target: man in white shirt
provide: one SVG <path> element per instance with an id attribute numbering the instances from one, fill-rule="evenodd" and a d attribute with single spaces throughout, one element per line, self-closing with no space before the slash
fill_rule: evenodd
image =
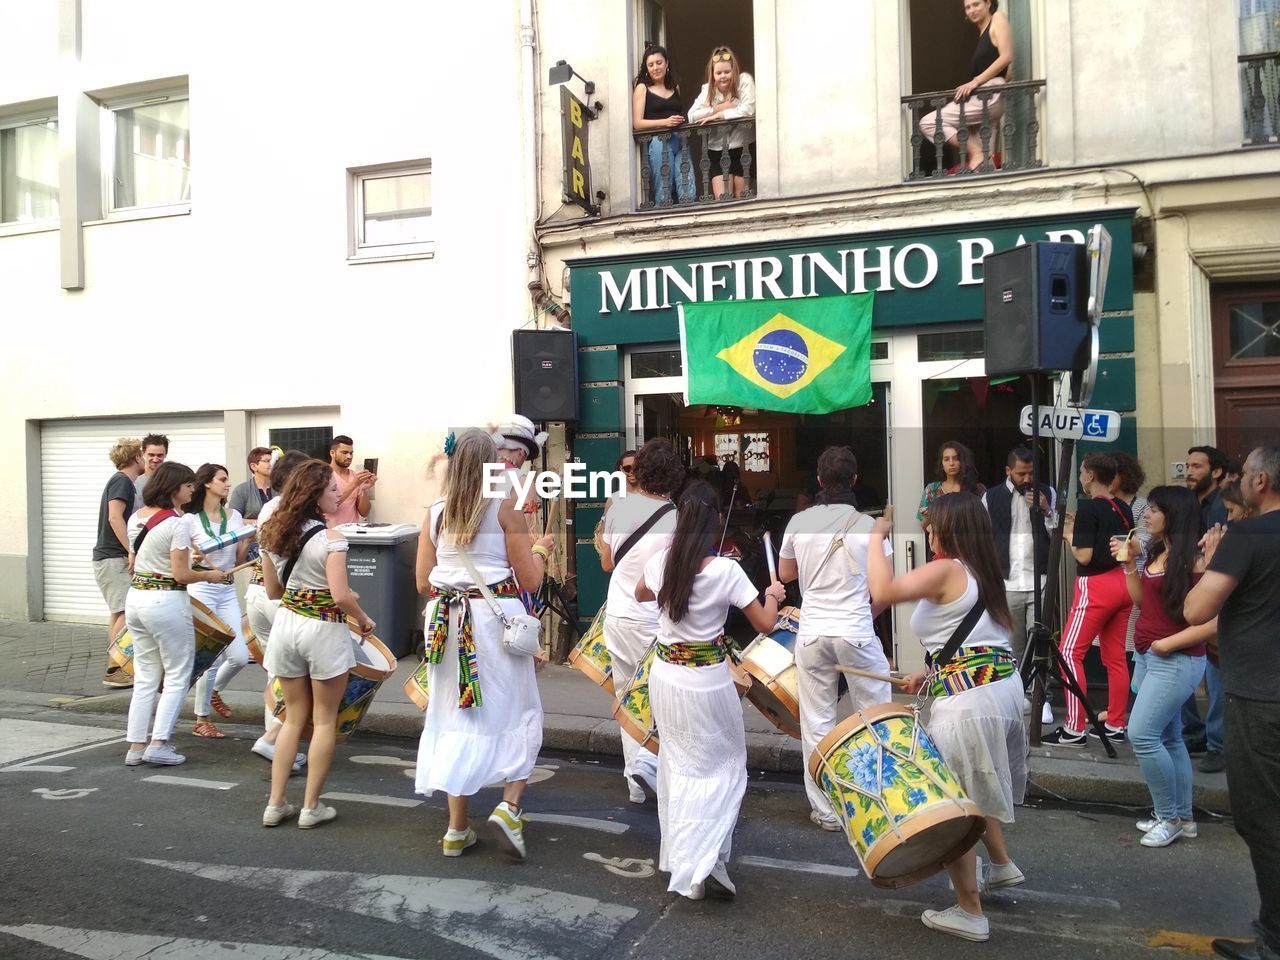
<path id="1" fill-rule="evenodd" d="M 818 478 L 821 488 L 815 505 L 794 516 L 785 531 L 780 550 L 779 577 L 784 583 L 799 579 L 803 602 L 795 652 L 797 669 L 802 750 L 806 792 L 812 809 L 810 819 L 825 830 L 837 831 L 841 828 L 828 798 L 809 773 L 809 759 L 819 742 L 834 727 L 837 717 L 839 664 L 882 675 L 889 674 L 889 665 L 872 623 L 879 610 L 872 607 L 865 573 L 869 536 L 875 518 L 858 513 L 851 490 L 857 478 L 857 459 L 848 447 L 827 447 L 818 460 Z M 849 675 L 847 680 L 855 709 L 891 701 L 891 688 L 887 682 Z M 886 541 L 884 548 L 886 556 L 893 552 Z"/>
<path id="2" fill-rule="evenodd" d="M 987 489 L 982 499 L 991 517 L 997 553 L 1005 579 L 1004 583 L 1010 611 L 1015 627 L 1010 638 L 1015 657 L 1021 662 L 1024 657 L 1029 634 L 1034 624 L 1035 561 L 1038 552 L 1041 570 L 1046 570 L 1050 535 L 1053 524 L 1054 491 L 1047 485 L 1037 484 L 1044 523 L 1033 527 L 1030 510 L 1032 499 L 1031 484 L 1033 471 L 1032 452 L 1027 447 L 1016 447 L 1008 454 L 1005 484 Z M 1042 723 L 1053 723 L 1052 708 L 1046 702 Z M 1039 583 L 1042 590 L 1045 576 L 1042 572 Z"/>
<path id="3" fill-rule="evenodd" d="M 658 609 L 656 601 L 640 602 L 635 599 L 636 586 L 650 557 L 670 545 L 676 522 L 676 511 L 670 500 L 683 482 L 684 470 L 676 451 L 667 439 L 657 438 L 648 441 L 635 455 L 634 475 L 638 485 L 625 497 L 615 499 L 604 519 L 602 569 L 611 573 L 604 627 L 605 642 L 610 654 L 615 694 L 621 694 L 656 638 L 658 629 Z M 621 736 L 630 801 L 643 804 L 649 794 L 656 796 L 657 758 L 622 729 Z"/>

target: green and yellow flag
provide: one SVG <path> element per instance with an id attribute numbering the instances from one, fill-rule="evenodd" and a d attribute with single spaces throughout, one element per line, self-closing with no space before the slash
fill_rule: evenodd
<path id="1" fill-rule="evenodd" d="M 726 404 L 793 413 L 827 413 L 871 402 L 870 351 L 873 294 L 867 293 L 802 299 L 696 303 L 680 305 L 681 344 L 687 383 L 687 404 Z"/>

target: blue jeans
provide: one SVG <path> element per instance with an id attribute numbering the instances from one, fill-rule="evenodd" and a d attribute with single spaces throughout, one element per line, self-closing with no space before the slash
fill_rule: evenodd
<path id="1" fill-rule="evenodd" d="M 1149 651 L 1135 656 L 1134 685 L 1138 695 L 1129 716 L 1128 735 L 1151 795 L 1156 817 L 1163 820 L 1192 819 L 1192 770 L 1190 757 L 1181 734 L 1181 707 L 1204 675 L 1206 657 L 1176 653 L 1164 658 Z"/>
<path id="2" fill-rule="evenodd" d="M 653 135 L 648 144 L 648 154 L 653 188 L 652 195 L 655 206 L 665 206 L 671 203 L 671 189 L 674 182 L 677 199 L 681 202 L 692 202 L 696 197 L 693 163 L 690 153 L 687 135 L 683 136 L 677 133 Z M 664 178 L 662 169 L 664 154 L 668 169 Z M 687 171 L 681 168 L 687 163 Z"/>
<path id="3" fill-rule="evenodd" d="M 1224 692 L 1222 686 L 1220 669 L 1211 663 L 1207 663 L 1204 677 L 1207 695 L 1207 706 L 1205 719 L 1201 719 L 1194 691 L 1182 707 L 1182 723 L 1184 736 L 1194 740 L 1204 736 L 1208 750 L 1219 751 L 1224 750 Z"/>

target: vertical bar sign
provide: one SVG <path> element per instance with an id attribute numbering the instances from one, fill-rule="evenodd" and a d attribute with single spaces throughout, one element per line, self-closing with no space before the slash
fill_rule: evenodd
<path id="1" fill-rule="evenodd" d="M 591 215 L 598 212 L 593 202 L 590 184 L 588 126 L 589 115 L 586 107 L 563 85 L 561 89 L 564 166 L 563 200 L 567 203 L 575 203 Z"/>

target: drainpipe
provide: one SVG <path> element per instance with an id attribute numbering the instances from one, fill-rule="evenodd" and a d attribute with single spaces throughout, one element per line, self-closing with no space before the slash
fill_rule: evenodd
<path id="1" fill-rule="evenodd" d="M 528 283 L 530 288 L 540 281 L 540 259 L 535 233 L 535 227 L 540 207 L 540 186 L 538 160 L 537 74 L 536 69 L 534 0 L 520 0 L 520 47 L 523 96 L 522 113 L 525 192 L 524 233 L 529 245 L 527 253 Z"/>

